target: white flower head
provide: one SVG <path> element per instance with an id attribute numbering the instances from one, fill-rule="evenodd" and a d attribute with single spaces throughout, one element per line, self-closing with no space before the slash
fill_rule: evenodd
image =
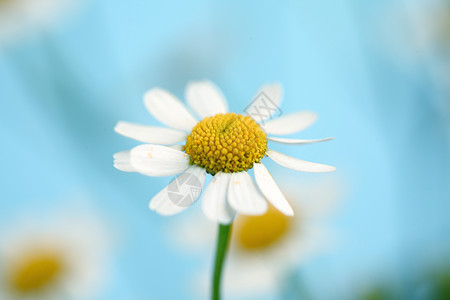
<path id="1" fill-rule="evenodd" d="M 335 238 L 331 229 L 326 226 L 324 219 L 334 208 L 338 201 L 340 189 L 335 180 L 324 180 L 301 183 L 287 180 L 283 181 L 282 190 L 287 196 L 295 211 L 295 216 L 289 218 L 271 207 L 263 216 L 238 216 L 234 224 L 229 258 L 224 280 L 225 288 L 231 295 L 256 299 L 268 294 L 276 294 L 282 289 L 289 274 L 300 266 L 332 247 L 335 242 Z"/>
<path id="2" fill-rule="evenodd" d="M 91 299 L 98 292 L 106 277 L 104 273 L 109 253 L 110 240 L 104 225 L 98 219 L 88 214 L 71 211 L 70 215 L 62 212 L 43 219 L 36 219 L 36 216 L 27 216 L 26 220 L 21 220 L 7 224 L 9 229 L 0 235 L 0 299 L 15 299 L 19 300 L 38 299 Z"/>
<path id="3" fill-rule="evenodd" d="M 288 217 L 271 206 L 265 214 L 260 216 L 252 216 L 238 215 L 233 224 L 229 252 L 224 277 L 224 288 L 230 297 L 235 297 L 249 299 L 259 299 L 263 296 L 277 294 L 282 288 L 286 281 L 286 277 L 293 271 L 333 247 L 336 242 L 336 234 L 327 226 L 325 219 L 329 214 L 333 213 L 342 196 L 342 183 L 333 176 L 334 178 L 316 179 L 300 182 L 294 178 L 283 178 L 281 188 L 289 200 L 295 212 L 294 217 Z M 168 236 L 176 249 L 182 249 L 183 253 L 189 252 L 209 257 L 206 253 L 211 252 L 210 242 L 216 238 L 217 233 L 214 226 L 206 219 L 187 214 L 187 216 L 177 221 L 170 227 Z M 195 289 L 194 293 L 201 295 L 208 290 L 210 266 L 196 275 L 192 285 Z M 181 226 L 188 223 L 190 226 Z"/>
<path id="4" fill-rule="evenodd" d="M 189 105 L 202 121 L 197 120 L 190 112 L 175 96 L 160 88 L 153 88 L 145 94 L 144 103 L 149 112 L 158 120 L 171 128 L 139 125 L 120 121 L 115 128 L 116 132 L 145 143 L 127 151 L 114 154 L 114 166 L 121 171 L 136 172 L 150 176 L 172 176 L 182 173 L 171 184 L 154 196 L 149 205 L 150 209 L 162 215 L 174 215 L 184 210 L 198 199 L 203 189 L 202 210 L 209 219 L 222 224 L 230 224 L 237 213 L 248 215 L 262 215 L 268 210 L 268 202 L 285 215 L 292 216 L 294 212 L 266 168 L 261 162 L 265 155 L 277 163 L 285 167 L 304 172 L 326 172 L 335 171 L 334 167 L 305 161 L 285 155 L 267 147 L 268 141 L 289 144 L 306 144 L 332 139 L 308 140 L 295 139 L 271 136 L 274 134 L 285 135 L 297 132 L 311 125 L 316 119 L 316 114 L 306 111 L 290 114 L 264 123 L 264 130 L 252 117 L 228 112 L 228 106 L 223 94 L 216 85 L 208 81 L 201 81 L 188 84 L 185 95 Z M 277 84 L 263 86 L 257 95 L 263 93 L 269 96 L 272 102 L 277 104 L 281 103 L 281 86 Z M 206 174 L 214 176 L 209 185 L 204 189 Z M 248 173 L 250 169 L 254 170 L 256 184 Z M 187 186 L 190 193 L 182 194 L 183 185 Z"/>

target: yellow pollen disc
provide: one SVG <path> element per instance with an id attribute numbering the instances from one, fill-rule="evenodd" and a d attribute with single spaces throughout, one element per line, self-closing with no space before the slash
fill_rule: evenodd
<path id="1" fill-rule="evenodd" d="M 21 294 L 31 294 L 36 293 L 44 289 L 54 283 L 63 271 L 63 263 L 61 257 L 53 253 L 39 252 L 41 253 L 35 253 L 23 258 L 18 264 L 11 267 L 9 271 L 9 284 L 11 289 L 15 292 Z"/>
<path id="2" fill-rule="evenodd" d="M 264 157 L 267 147 L 267 142 L 266 135 L 255 121 L 251 117 L 232 113 L 226 114 L 218 114 L 211 117 L 207 117 L 198 123 L 192 130 L 183 149 L 190 157 L 190 163 L 206 169 L 207 172 L 213 175 L 221 171 L 228 173 L 245 171 L 252 168 L 254 163 L 258 162 Z"/>
<path id="3" fill-rule="evenodd" d="M 269 205 L 269 209 L 264 215 L 258 216 L 250 216 L 238 215 L 233 228 L 233 234 L 235 241 L 239 247 L 250 251 L 257 250 L 262 250 L 275 244 L 285 236 L 289 231 L 291 227 L 291 219 L 280 212 L 271 205 Z"/>

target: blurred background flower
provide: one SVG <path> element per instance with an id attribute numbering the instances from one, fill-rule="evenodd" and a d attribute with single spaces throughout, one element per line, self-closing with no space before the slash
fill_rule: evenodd
<path id="1" fill-rule="evenodd" d="M 330 179 L 301 182 L 291 178 L 277 178 L 281 190 L 293 208 L 295 213 L 293 217 L 284 215 L 271 205 L 266 213 L 260 216 L 248 216 L 238 215 L 233 223 L 230 248 L 225 269 L 224 288 L 224 294 L 230 299 L 258 299 L 269 295 L 273 297 L 281 294 L 287 283 L 289 277 L 294 275 L 299 266 L 334 247 L 338 239 L 336 235 L 330 228 L 326 228 L 326 219 L 337 206 L 342 190 L 335 177 Z M 213 222 L 194 214 L 180 220 L 170 228 L 170 238 L 176 248 L 187 253 L 199 253 L 209 258 L 214 250 L 214 243 L 217 233 Z M 198 276 L 197 281 L 193 285 L 198 288 L 198 293 L 206 297 L 205 292 L 210 291 L 210 274 L 212 270 L 210 264 L 206 261 L 204 270 Z M 300 283 L 294 281 L 295 286 Z"/>
<path id="2" fill-rule="evenodd" d="M 0 243 L 0 291 L 1 299 L 92 299 L 96 297 L 101 289 L 105 284 L 109 275 L 107 271 L 110 262 L 113 243 L 111 231 L 102 219 L 86 208 L 79 209 L 66 207 L 66 209 L 53 210 L 52 214 L 46 213 L 35 214 L 31 212 L 20 216 L 14 222 L 3 224 Z"/>
<path id="3" fill-rule="evenodd" d="M 345 183 L 345 193 L 339 208 L 326 219 L 328 229 L 339 232 L 339 243 L 315 259 L 306 260 L 289 280 L 282 296 L 268 295 L 260 299 L 296 299 L 296 284 L 313 299 L 358 299 L 371 291 L 403 299 L 438 299 L 439 290 L 445 290 L 445 276 L 450 262 L 450 223 L 449 128 L 448 51 L 444 24 L 448 24 L 448 3 L 442 0 L 310 1 L 213 2 L 204 0 L 159 2 L 87 0 L 55 10 L 37 0 L 52 17 L 47 26 L 28 25 L 0 48 L 0 123 L 2 142 L 0 153 L 2 158 L 0 210 L 1 232 L 12 232 L 24 210 L 44 218 L 53 208 L 68 202 L 62 195 L 83 193 L 90 194 L 94 208 L 114 224 L 113 236 L 119 235 L 120 251 L 113 253 L 107 286 L 93 299 L 199 299 L 187 278 L 211 265 L 212 258 L 178 251 L 167 240 L 167 226 L 182 218 L 164 219 L 147 211 L 149 198 L 169 182 L 169 178 L 152 179 L 133 174 L 123 174 L 112 167 L 112 154 L 139 144 L 114 134 L 113 127 L 118 120 L 132 120 L 137 123 L 148 123 L 148 115 L 141 107 L 142 96 L 150 87 L 161 86 L 181 98 L 187 81 L 206 79 L 214 81 L 222 88 L 234 111 L 244 111 L 257 88 L 264 82 L 282 82 L 285 93 L 284 111 L 308 109 L 318 113 L 320 121 L 303 133 L 300 138 L 312 138 L 326 133 L 336 138 L 328 144 L 297 148 L 281 147 L 284 153 L 311 161 L 324 161 L 338 168 L 337 174 Z M 308 174 L 296 177 L 299 182 L 321 178 Z M 281 169 L 270 163 L 268 167 L 275 175 Z"/>

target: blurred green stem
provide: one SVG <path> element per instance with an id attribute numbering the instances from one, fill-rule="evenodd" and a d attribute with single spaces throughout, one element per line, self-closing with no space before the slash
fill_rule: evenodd
<path id="1" fill-rule="evenodd" d="M 213 281 L 212 300 L 220 300 L 220 288 L 222 273 L 223 266 L 229 241 L 231 228 L 231 224 L 225 225 L 219 224 L 216 253 L 214 271 L 213 277 Z"/>

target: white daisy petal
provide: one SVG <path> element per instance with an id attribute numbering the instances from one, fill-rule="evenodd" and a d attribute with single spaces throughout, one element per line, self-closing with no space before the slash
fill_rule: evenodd
<path id="1" fill-rule="evenodd" d="M 246 112 L 257 122 L 262 122 L 267 119 L 272 118 L 274 114 L 278 113 L 282 98 L 282 88 L 280 84 L 274 83 L 276 84 L 268 84 L 264 85 L 260 88 L 250 104 L 246 109 Z"/>
<path id="2" fill-rule="evenodd" d="M 186 89 L 185 95 L 187 102 L 194 111 L 202 118 L 215 115 L 221 113 L 227 113 L 228 109 L 227 102 L 223 94 L 217 86 L 213 83 L 209 81 L 198 81 L 189 83 Z"/>
<path id="3" fill-rule="evenodd" d="M 267 149 L 266 153 L 271 159 L 282 166 L 299 171 L 308 172 L 330 172 L 335 170 L 336 168 L 331 166 L 310 162 L 291 157 L 273 150 Z"/>
<path id="4" fill-rule="evenodd" d="M 281 106 L 282 99 L 283 95 L 283 92 L 281 84 L 277 83 L 272 83 L 274 84 L 266 84 L 262 86 L 258 92 L 257 96 L 257 98 L 259 94 L 264 93 L 271 101 L 274 106 L 275 104 L 275 109 Z M 274 110 L 270 112 L 268 118 L 272 116 L 272 115 L 277 112 Z"/>
<path id="5" fill-rule="evenodd" d="M 275 182 L 270 173 L 262 163 L 254 163 L 254 173 L 256 182 L 259 188 L 262 192 L 268 201 L 277 209 L 284 214 L 288 216 L 293 216 L 294 212 Z"/>
<path id="6" fill-rule="evenodd" d="M 206 173 L 205 169 L 196 166 L 192 166 L 180 175 L 173 181 L 156 195 L 152 199 L 149 204 L 149 208 L 164 216 L 174 215 L 184 210 L 189 207 L 198 199 L 201 194 L 201 191 L 205 183 Z"/>
<path id="7" fill-rule="evenodd" d="M 230 224 L 232 221 L 236 213 L 229 205 L 227 201 L 227 192 L 231 175 L 232 174 L 219 172 L 214 176 L 209 184 L 206 188 L 203 195 L 202 202 L 202 209 L 205 215 L 210 219 L 215 222 L 222 224 Z"/>
<path id="8" fill-rule="evenodd" d="M 136 171 L 149 176 L 169 176 L 181 173 L 189 167 L 189 155 L 183 152 L 164 146 L 157 145 L 143 144 L 132 149 L 130 155 L 130 163 L 136 170 Z"/>
<path id="9" fill-rule="evenodd" d="M 197 121 L 181 102 L 172 94 L 160 88 L 153 88 L 146 93 L 144 97 L 144 102 L 147 109 L 154 117 L 162 123 L 167 125 L 173 128 L 182 130 L 189 131 L 196 125 Z"/>
<path id="10" fill-rule="evenodd" d="M 173 145 L 167 147 L 180 151 L 183 151 L 183 146 L 185 145 L 176 144 L 178 145 Z"/>
<path id="11" fill-rule="evenodd" d="M 130 160 L 130 150 L 125 150 L 127 151 L 122 151 L 114 154 L 113 156 L 114 160 L 114 167 L 118 169 L 119 170 L 127 172 L 137 172 L 137 170 L 131 165 Z"/>
<path id="12" fill-rule="evenodd" d="M 315 113 L 308 111 L 301 111 L 295 113 L 289 114 L 273 120 L 266 122 L 263 126 L 263 128 L 267 134 L 282 135 L 286 135 L 298 132 L 310 126 L 317 120 L 317 116 Z"/>
<path id="13" fill-rule="evenodd" d="M 267 137 L 267 139 L 275 142 L 289 144 L 307 144 L 321 142 L 328 141 L 333 139 L 333 137 L 326 138 L 320 139 L 314 139 L 310 140 L 304 139 L 295 139 L 276 137 Z"/>
<path id="14" fill-rule="evenodd" d="M 168 195 L 169 195 L 168 191 L 168 187 L 166 185 L 166 187 L 153 197 L 149 204 L 149 208 L 152 210 L 156 211 L 157 213 L 161 215 L 166 216 L 174 215 L 184 210 L 190 206 L 179 206 L 174 203 L 176 202 L 172 202 Z"/>
<path id="15" fill-rule="evenodd" d="M 118 122 L 114 129 L 118 133 L 127 137 L 146 143 L 158 144 L 165 145 L 169 145 L 177 143 L 186 140 L 187 136 L 185 132 L 173 129 L 160 127 L 142 125 L 126 122 Z"/>
<path id="16" fill-rule="evenodd" d="M 266 201 L 261 193 L 257 188 L 255 184 L 250 176 L 247 172 L 239 172 L 237 173 L 232 173 L 230 180 L 228 191 L 228 199 L 229 203 L 233 209 L 240 213 L 247 215 L 261 215 L 265 213 L 268 209 L 268 205 Z"/>

